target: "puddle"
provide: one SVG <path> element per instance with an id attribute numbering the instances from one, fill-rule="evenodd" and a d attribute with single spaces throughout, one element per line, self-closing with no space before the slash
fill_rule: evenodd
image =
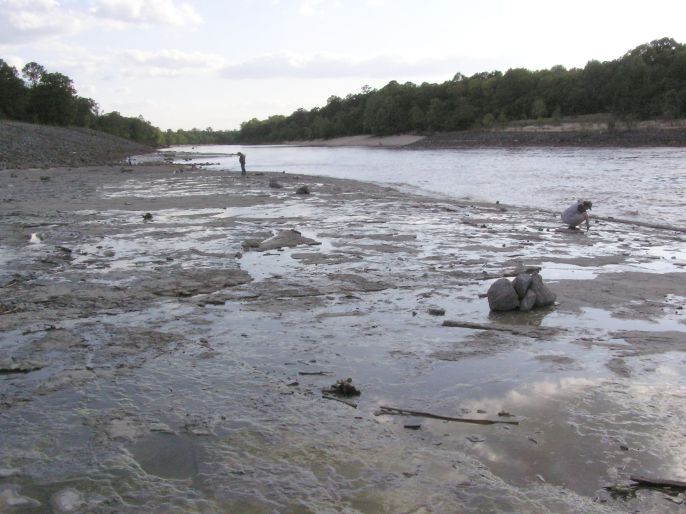
<path id="1" fill-rule="evenodd" d="M 196 441 L 188 437 L 165 433 L 151 433 L 134 444 L 131 449 L 132 455 L 146 473 L 164 478 L 173 479 L 191 478 L 198 473 Z"/>
<path id="2" fill-rule="evenodd" d="M 596 278 L 598 274 L 598 271 L 581 266 L 571 265 L 563 265 L 559 263 L 547 262 L 542 262 L 541 265 L 542 268 L 540 274 L 546 280 L 590 280 Z"/>
<path id="3" fill-rule="evenodd" d="M 686 325 L 677 320 L 666 317 L 656 320 L 625 319 L 613 316 L 611 312 L 602 309 L 592 308 L 583 308 L 581 314 L 577 315 L 564 314 L 558 311 L 551 312 L 545 319 L 543 325 L 552 327 L 559 326 L 574 329 L 584 329 L 603 332 L 607 332 L 623 330 L 630 330 L 651 332 L 686 331 Z"/>

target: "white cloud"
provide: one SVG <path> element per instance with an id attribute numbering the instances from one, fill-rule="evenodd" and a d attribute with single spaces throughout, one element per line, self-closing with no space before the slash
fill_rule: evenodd
<path id="1" fill-rule="evenodd" d="M 189 26 L 199 25 L 203 20 L 189 3 L 178 3 L 173 0 L 95 0 L 89 11 L 97 18 L 125 24 Z"/>
<path id="2" fill-rule="evenodd" d="M 116 59 L 120 72 L 126 75 L 165 76 L 169 77 L 194 74 L 213 73 L 219 70 L 224 62 L 222 57 L 215 54 L 206 54 L 198 52 L 183 52 L 175 50 L 163 50 L 155 52 L 148 52 L 137 50 L 128 50 L 117 55 Z"/>
<path id="3" fill-rule="evenodd" d="M 83 17 L 82 13 L 62 8 L 56 0 L 0 0 L 0 44 L 18 44 L 65 34 L 73 33 L 79 30 L 83 24 Z"/>
<path id="4" fill-rule="evenodd" d="M 103 25 L 116 28 L 124 28 L 130 25 L 142 25 L 147 26 L 160 25 L 183 26 L 196 26 L 203 20 L 191 5 L 173 0 L 94 0 L 89 10 L 77 10 L 64 7 L 56 0 L 0 0 L 0 45 L 6 46 L 17 45 L 73 34 L 88 28 L 95 28 Z"/>
<path id="5" fill-rule="evenodd" d="M 307 16 L 313 16 L 319 13 L 318 7 L 323 3 L 323 0 L 302 0 L 299 10 L 300 14 Z"/>
<path id="6" fill-rule="evenodd" d="M 457 72 L 461 59 L 453 56 L 429 58 L 418 60 L 410 60 L 394 55 L 379 56 L 366 59 L 354 59 L 337 56 L 325 56 L 303 57 L 283 53 L 260 56 L 240 63 L 228 65 L 222 70 L 222 76 L 231 79 L 263 79 L 286 78 L 321 79 L 330 78 L 359 77 L 394 78 L 412 76 L 421 76 L 443 74 L 450 78 Z"/>

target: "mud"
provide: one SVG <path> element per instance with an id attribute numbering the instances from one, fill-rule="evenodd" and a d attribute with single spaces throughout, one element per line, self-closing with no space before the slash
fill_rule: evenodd
<path id="1" fill-rule="evenodd" d="M 686 478 L 685 287 L 684 233 L 598 220 L 588 233 L 561 228 L 556 213 L 512 207 L 437 200 L 358 182 L 283 174 L 239 174 L 170 165 L 141 166 L 0 171 L 0 344 L 3 370 L 0 375 L 0 511 L 17 512 L 681 512 L 684 495 L 677 491 L 631 486 L 631 473 L 681 481 Z M 558 299 L 556 305 L 527 313 L 490 313 L 484 294 L 495 279 L 535 265 Z M 486 426 L 376 414 L 380 405 L 453 417 L 494 419 L 505 413 L 520 424 Z M 361 392 L 355 407 L 323 398 L 320 390 L 350 376 Z M 445 320 L 477 326 L 443 326 Z M 294 194 L 305 183 L 311 195 Z M 269 188 L 274 177 L 285 187 Z"/>

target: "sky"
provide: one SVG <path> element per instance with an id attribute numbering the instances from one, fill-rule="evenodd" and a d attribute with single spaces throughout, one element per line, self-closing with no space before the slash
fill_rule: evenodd
<path id="1" fill-rule="evenodd" d="M 474 73 L 522 67 L 535 70 L 561 65 L 567 68 L 582 67 L 590 60 L 613 61 L 637 46 L 666 36 L 686 44 L 686 1 L 582 0 L 563 2 L 536 0 L 227 0 L 0 0 L 0 58 L 19 69 L 34 60 L 51 71 L 70 76 L 79 95 L 95 99 L 102 112 L 117 111 L 126 116 L 140 116 L 162 129 L 237 130 L 242 122 L 325 105 L 328 97 L 359 93 L 364 85 L 379 89 L 389 82 L 442 83 L 459 73 L 469 76 Z"/>

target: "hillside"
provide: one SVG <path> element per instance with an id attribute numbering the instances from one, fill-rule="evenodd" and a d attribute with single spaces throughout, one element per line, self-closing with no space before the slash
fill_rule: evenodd
<path id="1" fill-rule="evenodd" d="M 127 157 L 133 155 L 152 152 L 153 148 L 105 133 L 83 128 L 66 128 L 9 121 L 0 121 L 0 169 L 11 168 L 25 168 L 67 166 L 77 166 L 119 163 Z"/>

